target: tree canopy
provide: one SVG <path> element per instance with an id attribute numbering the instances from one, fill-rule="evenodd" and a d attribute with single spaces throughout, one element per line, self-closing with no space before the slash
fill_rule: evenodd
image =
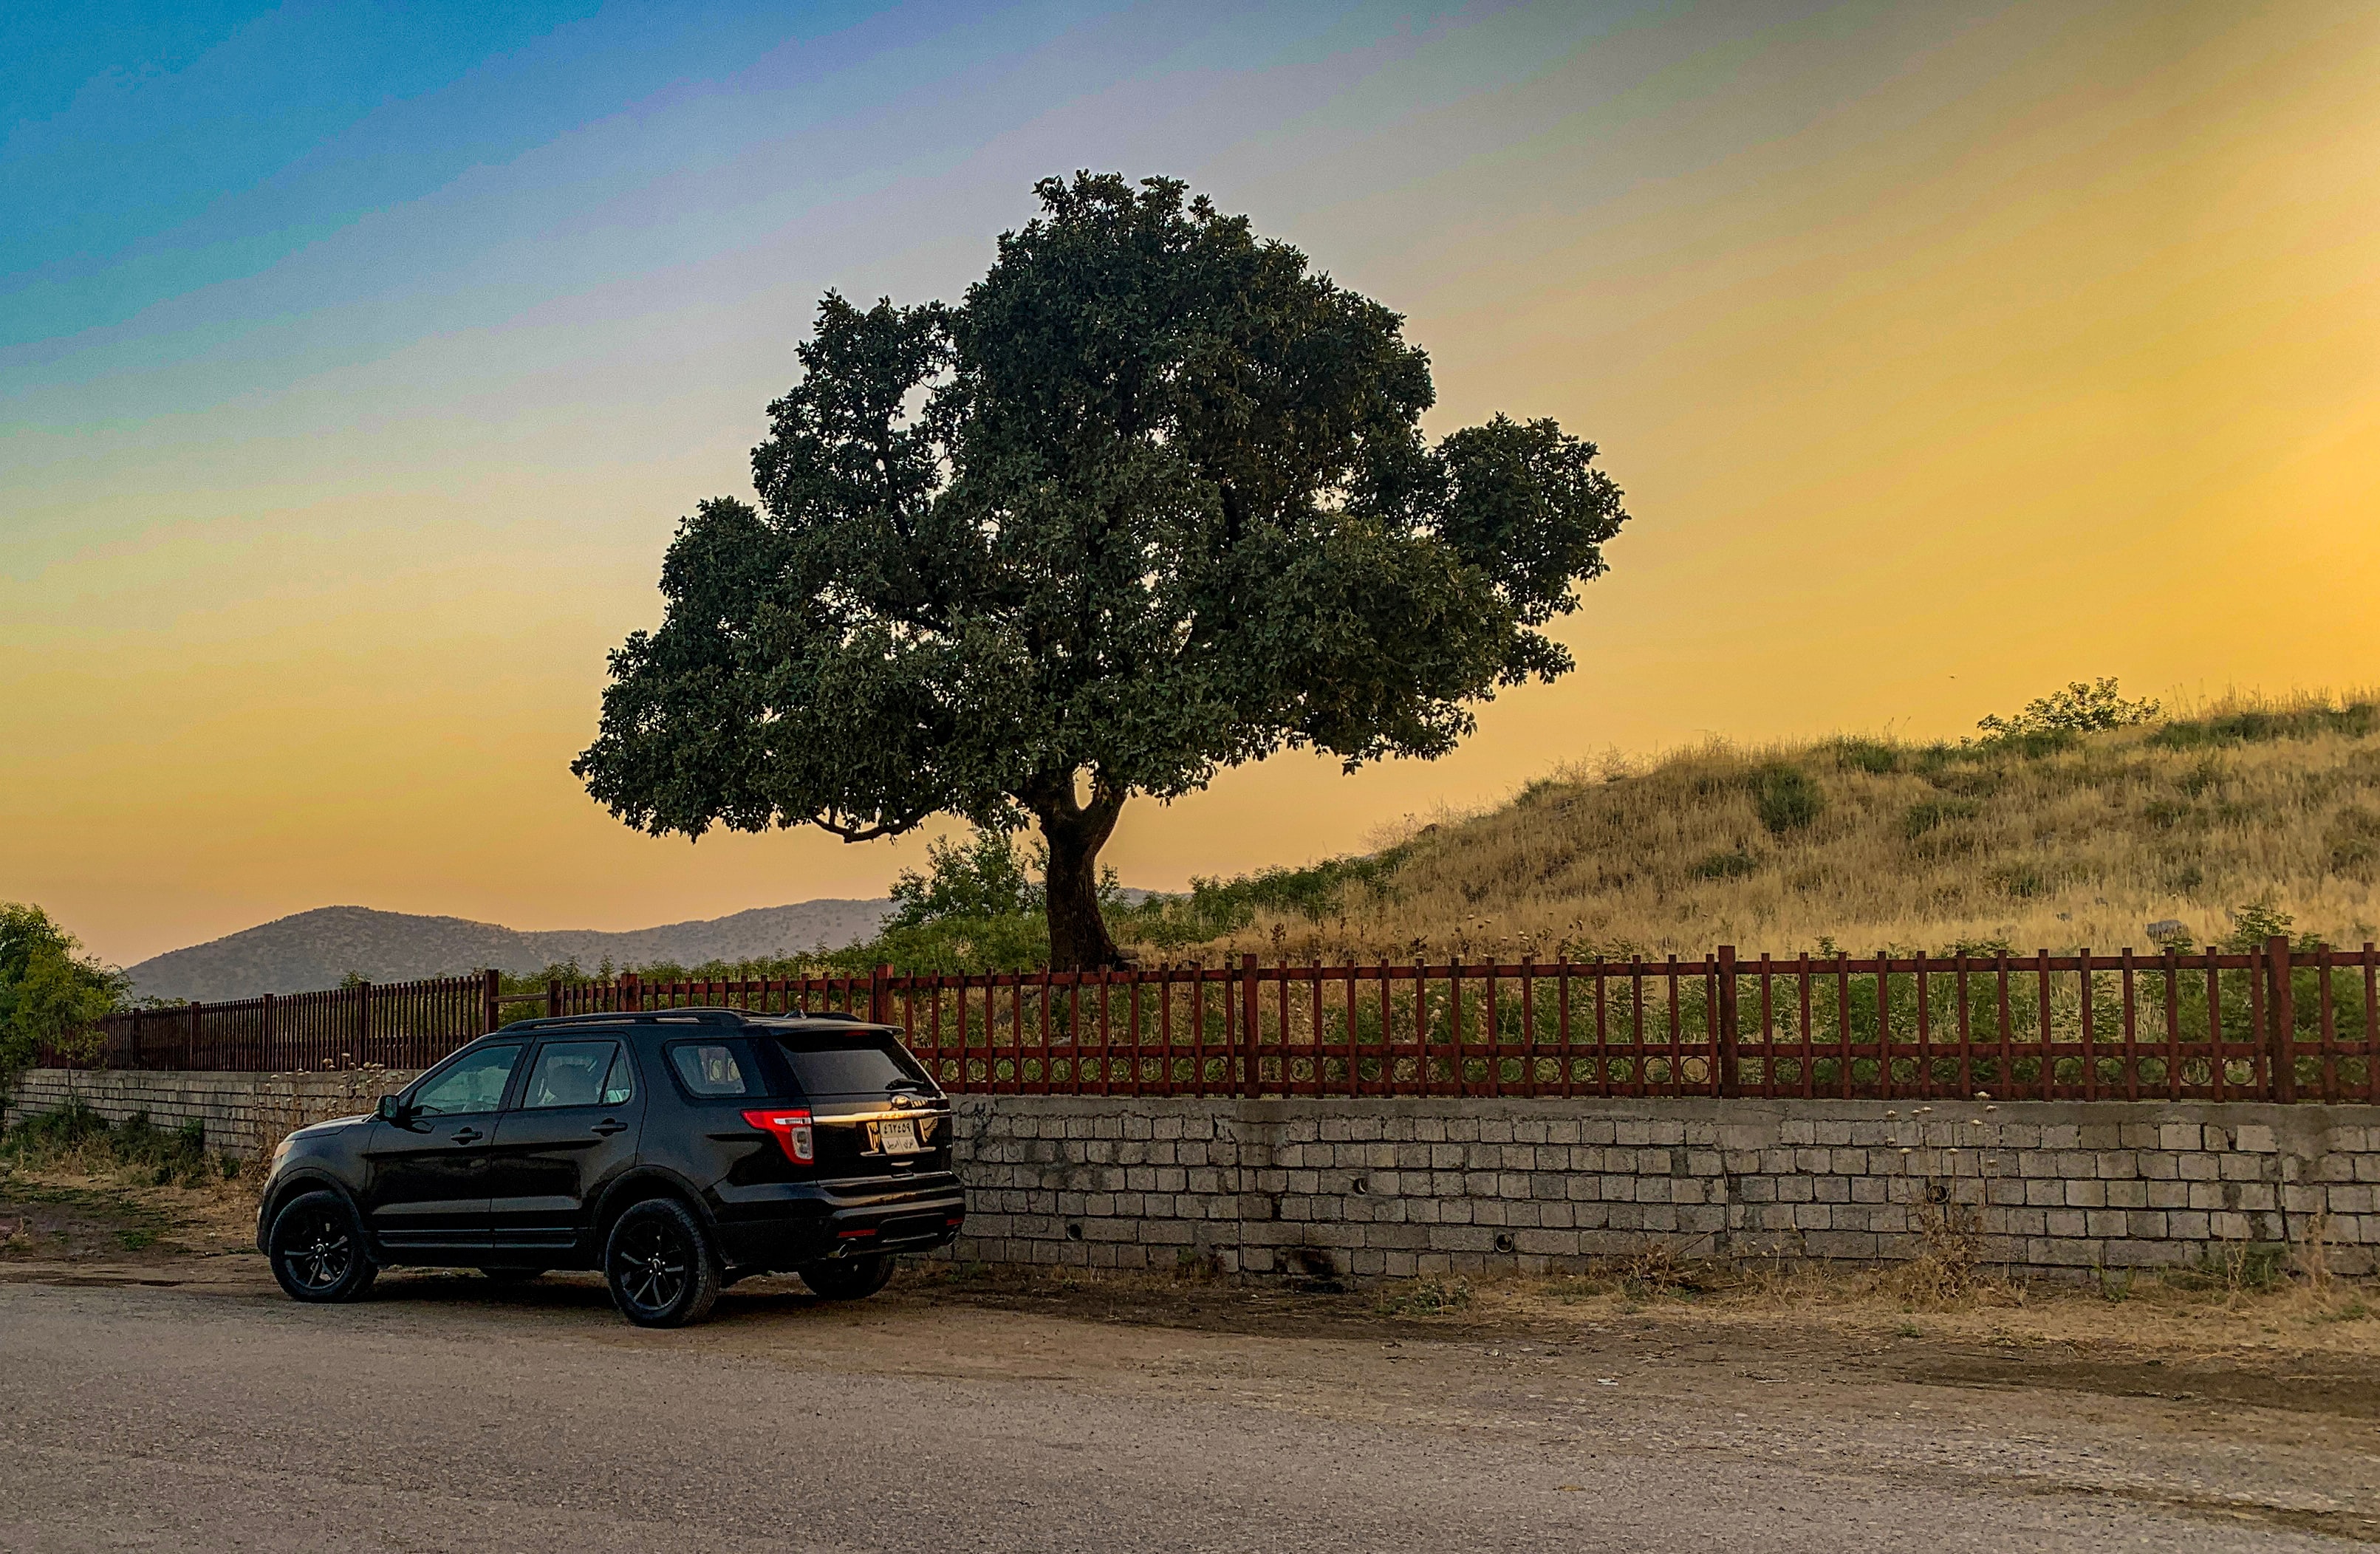
<path id="1" fill-rule="evenodd" d="M 1429 442 L 1418 422 L 1434 399 L 1427 356 L 1403 341 L 1400 316 L 1311 271 L 1305 256 L 1169 179 L 1085 174 L 1037 185 L 1041 215 L 999 239 L 996 261 L 957 304 L 859 307 L 829 293 L 751 465 L 759 504 L 717 496 L 684 521 L 662 565 L 663 621 L 613 650 L 599 735 L 572 768 L 617 816 L 656 833 L 814 824 L 853 842 L 905 832 L 942 813 L 1003 832 L 1028 814 L 1044 833 L 1052 965 L 1087 968 L 1116 959 L 1098 909 L 1098 856 L 1129 795 L 1172 798 L 1206 785 L 1219 771 L 1290 747 L 1329 750 L 1346 764 L 1444 754 L 1474 727 L 1473 704 L 1507 686 L 1567 672 L 1572 656 L 1542 631 L 1605 566 L 1602 547 L 1624 520 L 1620 490 L 1592 464 L 1597 450 L 1546 419 L 1494 419 Z"/>
<path id="2" fill-rule="evenodd" d="M 126 977 L 85 955 L 78 940 L 56 925 L 38 904 L 0 902 L 0 1082 L 14 1078 L 46 1047 L 71 1051 L 88 1045 L 98 1020 L 120 1007 L 129 987 Z"/>

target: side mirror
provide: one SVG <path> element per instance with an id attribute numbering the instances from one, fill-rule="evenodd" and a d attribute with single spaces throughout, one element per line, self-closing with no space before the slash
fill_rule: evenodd
<path id="1" fill-rule="evenodd" d="M 375 1112 L 380 1120 L 401 1125 L 406 1120 L 407 1109 L 396 1095 L 385 1094 L 379 1098 Z"/>

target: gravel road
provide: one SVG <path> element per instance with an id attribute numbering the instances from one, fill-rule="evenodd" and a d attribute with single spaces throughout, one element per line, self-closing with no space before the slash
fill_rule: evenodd
<path id="1" fill-rule="evenodd" d="M 470 1276 L 389 1277 L 366 1305 L 322 1310 L 282 1300 L 249 1257 L 168 1285 L 18 1269 L 0 1290 L 0 1548 L 33 1554 L 90 1549 L 891 1550 L 2310 1550 L 2379 1540 L 2372 1417 L 2032 1390 L 1849 1365 L 1841 1354 L 1739 1342 L 1699 1345 L 1662 1328 L 1497 1337 L 1188 1329 L 973 1303 L 915 1285 L 860 1306 L 823 1306 L 777 1281 L 737 1287 L 708 1328 L 650 1334 L 620 1324 L 583 1276 L 504 1292 Z"/>

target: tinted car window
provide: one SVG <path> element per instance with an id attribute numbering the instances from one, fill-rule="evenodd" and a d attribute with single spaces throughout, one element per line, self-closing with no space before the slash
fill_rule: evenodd
<path id="1" fill-rule="evenodd" d="M 899 1046 L 881 1038 L 836 1040 L 795 1036 L 779 1037 L 779 1045 L 799 1087 L 805 1095 L 881 1095 L 892 1089 L 923 1087 L 924 1074 Z"/>
<path id="2" fill-rule="evenodd" d="M 741 1050 L 741 1042 L 719 1041 L 676 1043 L 668 1050 L 671 1062 L 689 1093 L 698 1098 L 749 1096 L 754 1093 L 749 1055 Z"/>
<path id="3" fill-rule="evenodd" d="M 633 1084 L 625 1055 L 618 1043 L 611 1041 L 547 1042 L 540 1050 L 520 1103 L 524 1109 L 623 1104 L 633 1097 Z"/>
<path id="4" fill-rule="evenodd" d="M 412 1105 L 420 1115 L 442 1115 L 494 1111 L 500 1105 L 508 1078 L 521 1049 L 516 1045 L 504 1045 L 469 1052 L 427 1080 L 413 1095 Z"/>

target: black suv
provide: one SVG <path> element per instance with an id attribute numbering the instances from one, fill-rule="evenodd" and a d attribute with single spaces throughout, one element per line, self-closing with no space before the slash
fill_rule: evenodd
<path id="1" fill-rule="evenodd" d="M 758 1016 L 722 1008 L 523 1020 L 475 1040 L 379 1105 L 378 1113 L 328 1122 L 292 1133 L 273 1159 L 260 1207 L 258 1243 L 287 1294 L 310 1302 L 354 1300 L 390 1264 L 479 1267 L 496 1279 L 528 1280 L 552 1268 L 601 1268 L 620 1312 L 640 1326 L 676 1326 L 703 1319 L 723 1285 L 759 1271 L 791 1270 L 828 1299 L 862 1299 L 883 1287 L 895 1254 L 946 1245 L 963 1224 L 964 1196 L 953 1170 L 949 1101 L 888 1028 L 833 1014 Z"/>

